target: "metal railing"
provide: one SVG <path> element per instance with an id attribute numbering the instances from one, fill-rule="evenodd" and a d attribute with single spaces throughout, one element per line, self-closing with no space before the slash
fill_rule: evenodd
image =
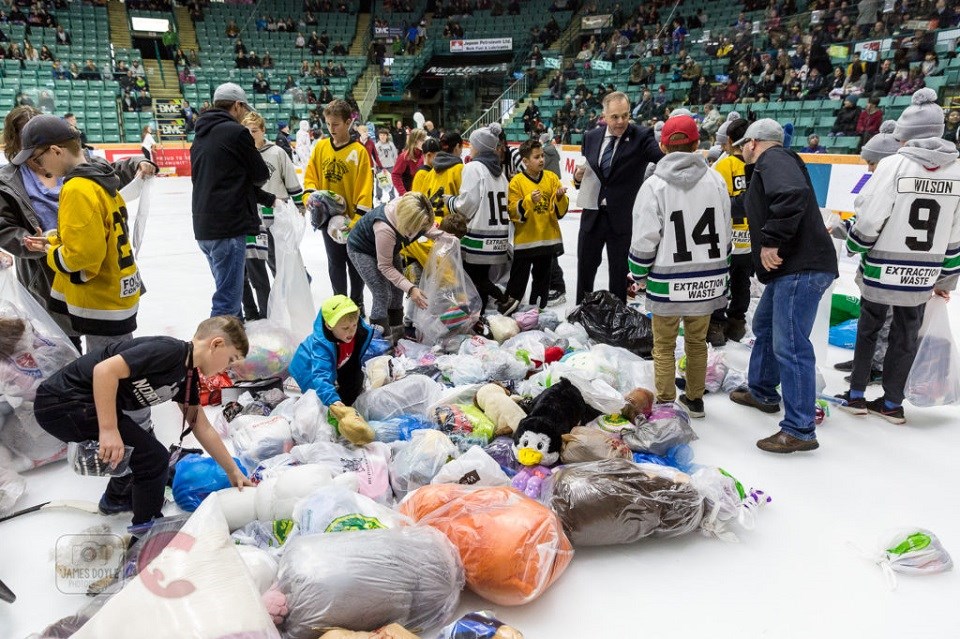
<path id="1" fill-rule="evenodd" d="M 468 138 L 471 132 L 494 122 L 502 123 L 507 116 L 512 112 L 518 102 L 527 95 L 527 77 L 525 76 L 515 82 L 503 92 L 485 112 L 462 133 L 462 138 Z"/>
<path id="2" fill-rule="evenodd" d="M 380 92 L 380 75 L 372 74 L 373 76 L 365 91 L 364 95 L 358 104 L 362 123 L 365 122 L 371 113 Z"/>

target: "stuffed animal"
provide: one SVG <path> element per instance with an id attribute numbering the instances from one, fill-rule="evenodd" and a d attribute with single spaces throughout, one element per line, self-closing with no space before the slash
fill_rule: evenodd
<path id="1" fill-rule="evenodd" d="M 498 384 L 486 384 L 478 390 L 475 400 L 476 405 L 492 420 L 496 427 L 495 436 L 508 436 L 513 434 L 526 414 L 510 397 L 508 391 Z"/>
<path id="2" fill-rule="evenodd" d="M 549 467 L 559 462 L 563 435 L 569 434 L 574 427 L 587 423 L 598 416 L 599 412 L 588 406 L 581 392 L 565 377 L 545 390 L 533 400 L 527 416 L 521 420 L 514 434 L 514 452 L 517 459 L 524 467 L 513 480 L 513 486 L 532 497 L 539 497 L 539 486 L 549 473 Z"/>
<path id="3" fill-rule="evenodd" d="M 337 419 L 339 433 L 351 443 L 357 446 L 363 446 L 375 440 L 375 434 L 373 430 L 367 423 L 365 419 L 352 407 L 333 405 L 329 407 L 329 412 Z"/>
<path id="4" fill-rule="evenodd" d="M 640 418 L 647 418 L 651 413 L 654 401 L 654 395 L 650 390 L 643 388 L 635 388 L 626 395 L 627 403 L 623 410 L 622 415 L 633 422 Z"/>

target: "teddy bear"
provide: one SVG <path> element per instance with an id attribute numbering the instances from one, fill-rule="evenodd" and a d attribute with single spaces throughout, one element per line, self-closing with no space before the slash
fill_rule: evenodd
<path id="1" fill-rule="evenodd" d="M 526 414 L 510 396 L 507 390 L 500 385 L 491 383 L 483 386 L 478 390 L 475 400 L 476 405 L 495 423 L 495 436 L 510 436 L 515 431 Z"/>
<path id="2" fill-rule="evenodd" d="M 354 408 L 340 405 L 333 405 L 329 407 L 329 412 L 335 417 L 338 422 L 337 427 L 340 434 L 351 443 L 357 446 L 363 446 L 372 442 L 375 438 L 375 434 L 373 430 L 362 416 Z"/>
<path id="3" fill-rule="evenodd" d="M 570 433 L 574 427 L 587 423 L 598 416 L 599 412 L 589 406 L 578 389 L 567 379 L 562 379 L 545 390 L 533 400 L 527 416 L 521 420 L 514 434 L 514 454 L 523 467 L 513 479 L 512 486 L 533 498 L 539 498 L 541 484 L 551 473 L 550 467 L 559 462 L 563 435 Z"/>

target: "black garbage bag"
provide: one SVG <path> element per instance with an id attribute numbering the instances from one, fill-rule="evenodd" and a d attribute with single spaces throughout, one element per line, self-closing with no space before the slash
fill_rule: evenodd
<path id="1" fill-rule="evenodd" d="M 587 294 L 582 303 L 571 311 L 567 317 L 568 321 L 583 325 L 591 339 L 601 343 L 624 348 L 644 358 L 651 358 L 653 343 L 653 333 L 651 319 L 638 311 L 625 305 L 621 300 L 608 291 L 595 291 Z"/>

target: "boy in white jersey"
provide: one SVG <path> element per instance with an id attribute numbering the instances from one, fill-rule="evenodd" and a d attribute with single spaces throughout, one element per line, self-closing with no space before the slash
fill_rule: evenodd
<path id="1" fill-rule="evenodd" d="M 882 160 L 861 194 L 856 221 L 847 238 L 847 250 L 861 254 L 862 260 L 856 277 L 862 296 L 850 389 L 839 397 L 846 401 L 845 409 L 855 414 L 874 414 L 899 425 L 906 422 L 902 405 L 906 380 L 916 354 L 919 330 L 925 305 L 933 293 L 948 299 L 960 269 L 960 166 L 956 147 L 943 139 L 944 121 L 935 90 L 924 88 L 914 94 L 911 104 L 899 118 L 893 135 L 904 144 L 897 154 Z M 864 397 L 879 332 L 887 315 L 892 310 L 893 317 L 883 369 L 883 396 L 869 402 Z"/>
<path id="2" fill-rule="evenodd" d="M 698 153 L 699 133 L 696 122 L 690 116 L 681 115 L 668 118 L 662 131 L 660 146 L 667 155 L 658 162 L 653 175 L 644 182 L 636 198 L 633 211 L 633 234 L 629 256 L 630 273 L 646 290 L 646 307 L 653 315 L 656 402 L 672 402 L 676 396 L 675 377 L 675 346 L 681 320 L 684 326 L 684 342 L 687 359 L 685 392 L 678 399 L 692 417 L 704 417 L 703 397 L 708 353 L 706 339 L 712 311 L 726 306 L 731 235 L 731 205 L 724 178 L 709 169 L 702 154 Z"/>

